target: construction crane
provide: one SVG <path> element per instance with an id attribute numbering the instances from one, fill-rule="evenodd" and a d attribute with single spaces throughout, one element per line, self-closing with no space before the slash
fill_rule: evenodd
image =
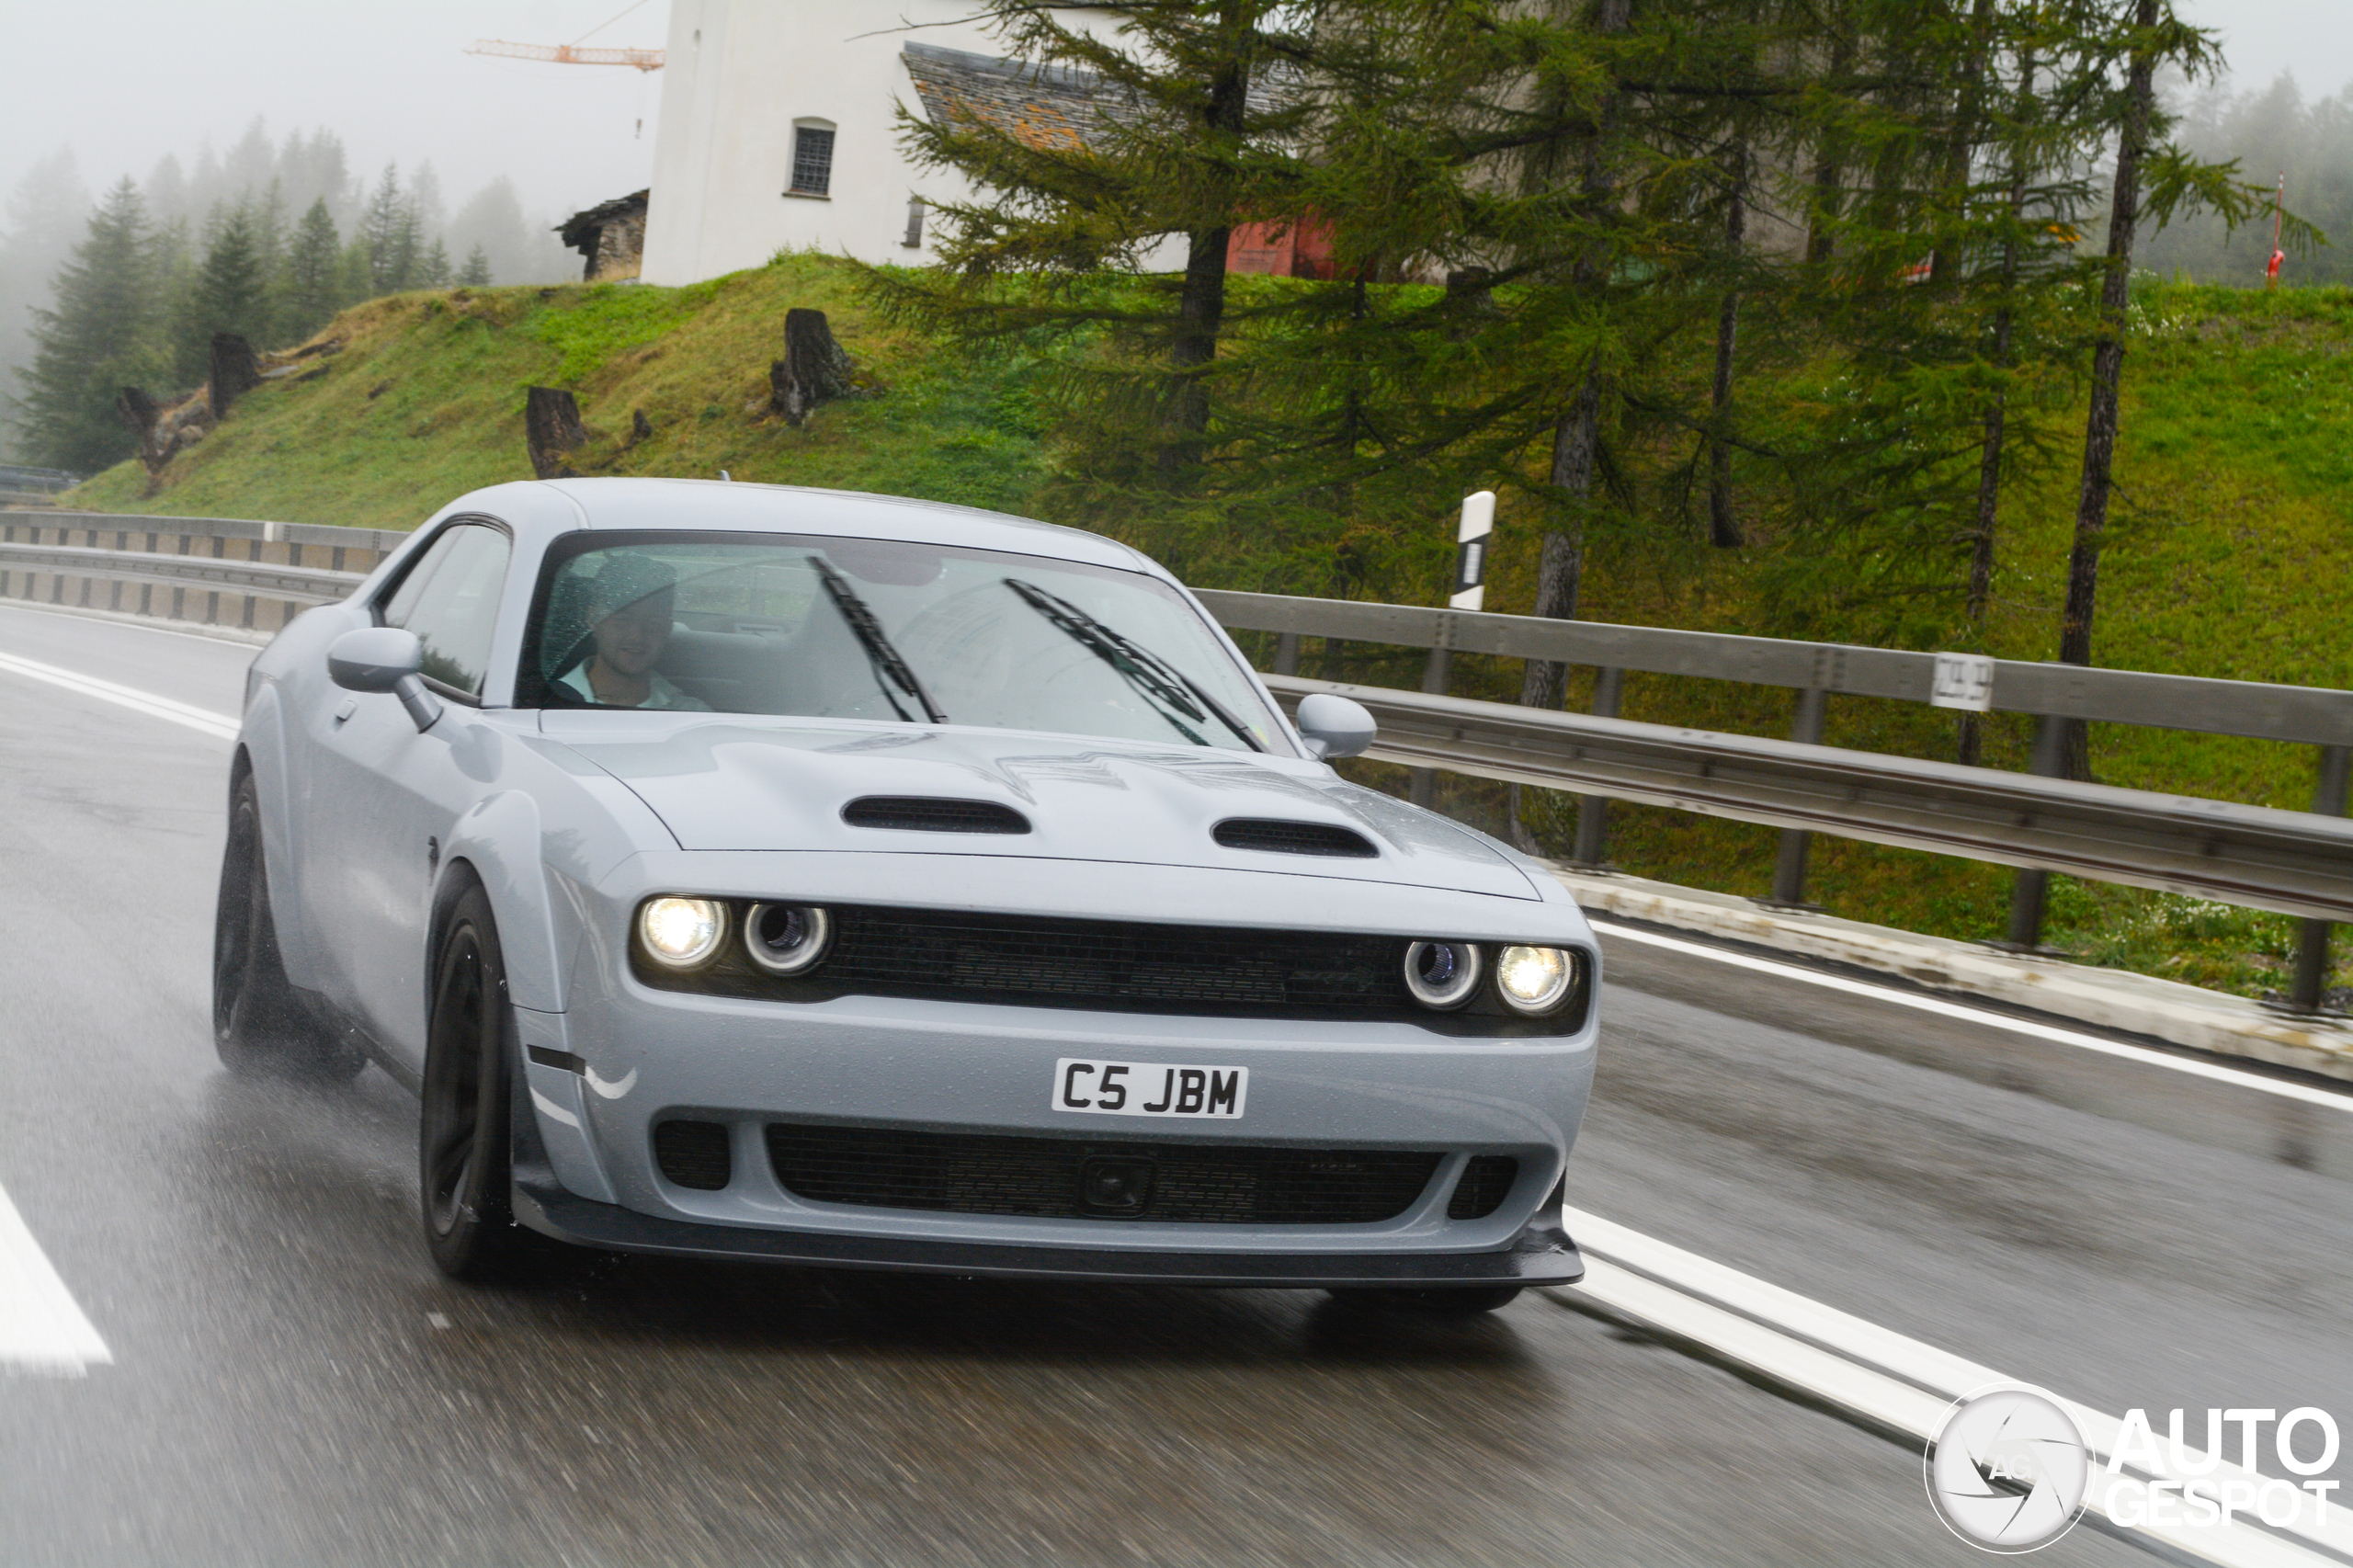
<path id="1" fill-rule="evenodd" d="M 663 68 L 665 51 L 659 49 L 583 47 L 577 44 L 542 45 L 482 39 L 465 51 L 472 54 L 571 64 L 630 66 L 646 74 Z"/>

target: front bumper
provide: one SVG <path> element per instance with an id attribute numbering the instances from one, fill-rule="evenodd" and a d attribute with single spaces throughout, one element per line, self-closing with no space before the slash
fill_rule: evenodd
<path id="1" fill-rule="evenodd" d="M 822 1267 L 898 1270 L 968 1277 L 1268 1289 L 1573 1285 L 1585 1276 L 1583 1258 L 1561 1225 L 1558 1192 L 1503 1250 L 1481 1252 L 1311 1253 L 1127 1251 L 1109 1248 L 991 1244 L 745 1228 L 650 1216 L 566 1193 L 545 1171 L 518 1166 L 511 1195 L 517 1222 L 560 1241 L 582 1246 L 673 1256 Z"/>

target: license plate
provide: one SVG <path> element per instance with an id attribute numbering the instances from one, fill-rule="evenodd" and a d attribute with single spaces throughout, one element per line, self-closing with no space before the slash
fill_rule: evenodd
<path id="1" fill-rule="evenodd" d="M 1248 1070 L 1245 1067 L 1198 1066 L 1063 1058 L 1057 1064 L 1051 1098 L 1053 1109 L 1074 1113 L 1232 1119 L 1243 1117 L 1246 1096 Z"/>

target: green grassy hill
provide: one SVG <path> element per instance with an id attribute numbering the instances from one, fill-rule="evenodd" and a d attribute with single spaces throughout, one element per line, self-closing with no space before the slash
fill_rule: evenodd
<path id="1" fill-rule="evenodd" d="M 136 463 L 97 476 L 68 500 L 91 508 L 404 527 L 468 488 L 529 475 L 520 412 L 529 384 L 572 389 L 597 439 L 574 458 L 582 473 L 708 475 L 871 490 L 1037 514 L 1052 469 L 1030 362 L 940 347 L 879 321 L 858 301 L 847 269 L 822 256 L 785 256 L 770 266 L 680 290 L 626 285 L 460 290 L 387 298 L 344 314 L 321 338 L 342 341 L 319 377 L 277 381 L 242 401 L 216 434 L 175 461 L 152 496 Z M 2353 290 L 2256 291 L 2149 283 L 2138 289 L 2118 466 L 2119 494 L 2104 568 L 2096 656 L 2112 666 L 2336 687 L 2353 680 Z M 2246 992 L 2281 983 L 2293 923 L 2169 897 L 2059 881 L 2050 937 L 2087 958 Z M 1597 542 L 1583 611 L 1597 619 L 1786 635 L 1865 637 L 1834 626 L 1778 624 L 1763 585 L 1781 541 L 1728 553 L 1657 539 Z M 2008 874 L 1976 864 L 1823 839 L 1816 846 L 1813 896 L 1834 912 L 1956 937 L 1998 936 L 2006 906 Z M 2289 807 L 2308 805 L 2314 765 L 2309 749 L 2101 726 L 2094 733 L 2095 772 L 2111 782 Z M 2007 497 L 1991 651 L 2010 658 L 2052 657 L 2075 499 L 2073 466 L 2060 463 L 2044 484 Z M 1610 858 L 1631 871 L 1745 894 L 1766 892 L 1774 858 L 1768 831 L 1677 813 L 1618 807 Z M 824 406 L 800 430 L 767 412 L 767 372 L 790 306 L 820 307 L 880 394 Z M 1706 682 L 1640 677 L 1629 683 L 1626 716 L 1752 733 L 1785 733 L 1791 694 Z M 1833 704 L 1830 742 L 1930 757 L 1951 756 L 1952 717 L 1907 705 L 1844 699 Z M 1519 610 L 1531 602 L 1537 540 L 1506 505 L 1492 571 L 1489 608 Z M 1418 684 L 1418 656 L 1357 646 L 1308 670 L 1390 684 Z M 1518 666 L 1467 657 L 1458 662 L 1457 691 L 1507 699 L 1518 692 Z M 1466 818 L 1500 827 L 1500 790 L 1465 779 L 1448 802 Z M 1996 717 L 1986 760 L 2023 766 L 2026 723 Z M 1571 801 L 1539 801 L 1561 830 Z M 654 433 L 627 441 L 640 411 Z"/>
<path id="2" fill-rule="evenodd" d="M 473 487 L 532 476 L 522 435 L 525 388 L 537 384 L 574 391 L 597 441 L 574 456 L 581 473 L 713 476 L 886 491 L 1018 510 L 1042 471 L 1036 421 L 1015 361 L 947 354 L 878 326 L 853 302 L 847 271 L 825 258 L 803 256 L 681 290 L 611 285 L 452 290 L 390 296 L 346 312 L 313 342 L 341 341 L 319 378 L 272 381 L 240 401 L 213 436 L 175 460 L 152 496 L 140 465 L 127 462 L 85 483 L 67 502 L 108 511 L 250 517 L 383 528 L 412 527 L 445 501 Z M 781 356 L 783 313 L 795 305 L 825 310 L 838 340 L 884 389 L 880 395 L 827 406 L 800 430 L 767 412 L 768 363 Z M 652 437 L 623 449 L 638 411 L 653 425 Z"/>

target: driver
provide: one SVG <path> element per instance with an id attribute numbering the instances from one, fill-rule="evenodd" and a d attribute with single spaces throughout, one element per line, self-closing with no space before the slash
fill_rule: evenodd
<path id="1" fill-rule="evenodd" d="M 608 556 L 590 584 L 588 603 L 594 650 L 553 683 L 574 696 L 605 706 L 665 710 L 709 710 L 707 704 L 680 690 L 655 668 L 670 639 L 674 618 L 676 574 L 667 563 L 644 556 L 618 552 Z"/>

